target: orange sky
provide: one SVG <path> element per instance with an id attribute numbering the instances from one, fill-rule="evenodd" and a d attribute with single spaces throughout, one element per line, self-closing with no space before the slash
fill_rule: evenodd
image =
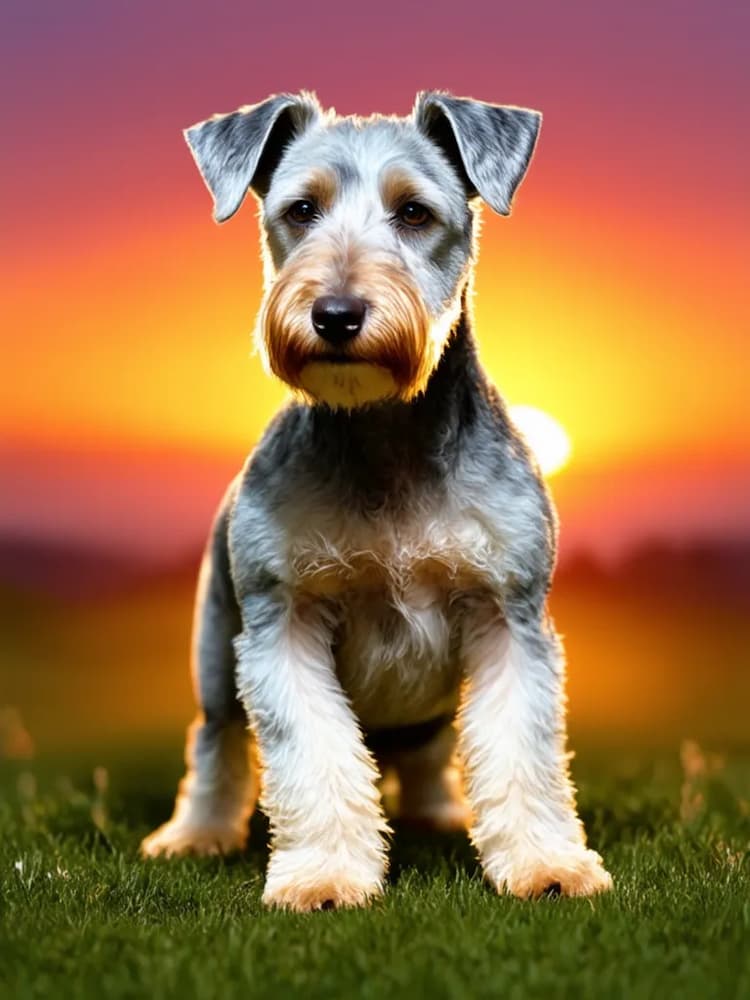
<path id="1" fill-rule="evenodd" d="M 614 455 L 713 450 L 735 456 L 750 444 L 747 404 L 747 305 L 742 287 L 740 247 L 726 247 L 722 260 L 709 258 L 697 273 L 687 267 L 701 248 L 701 237 L 682 238 L 618 229 L 616 220 L 546 211 L 546 200 L 531 177 L 520 193 L 514 217 L 502 220 L 486 212 L 481 256 L 476 283 L 476 318 L 483 360 L 511 402 L 531 403 L 555 415 L 569 431 L 579 462 L 603 461 Z M 9 339 L 3 350 L 13 375 L 2 398 L 3 423 L 10 437 L 31 442 L 49 439 L 81 444 L 111 439 L 223 449 L 250 445 L 285 392 L 269 381 L 250 352 L 250 329 L 261 291 L 253 210 L 220 229 L 211 222 L 204 190 L 197 183 L 193 223 L 168 232 L 132 235 L 105 253 L 78 248 L 69 256 L 17 273 L 7 299 L 10 325 L 24 333 Z M 654 240 L 664 258 L 655 274 Z M 651 239 L 651 253 L 644 253 L 642 241 Z"/>
<path id="2" fill-rule="evenodd" d="M 0 409 L 6 444 L 0 531 L 85 536 L 93 517 L 106 540 L 124 495 L 139 514 L 131 531 L 164 539 L 155 497 L 192 512 L 163 544 L 174 549 L 193 533 L 220 491 L 219 472 L 238 464 L 285 393 L 249 356 L 251 329 L 261 290 L 253 205 L 222 228 L 211 223 L 209 200 L 179 132 L 193 120 L 279 90 L 308 86 L 343 111 L 407 112 L 416 89 L 428 85 L 542 109 L 545 119 L 536 157 L 509 220 L 486 213 L 476 288 L 476 319 L 483 360 L 510 402 L 531 404 L 557 417 L 573 440 L 573 463 L 553 481 L 573 538 L 600 546 L 603 520 L 624 540 L 681 527 L 685 533 L 750 531 L 746 470 L 750 446 L 748 338 L 748 139 L 736 115 L 747 70 L 736 41 L 740 26 L 735 8 L 692 4 L 682 7 L 680 29 L 665 15 L 622 13 L 605 22 L 592 12 L 565 20 L 551 3 L 539 6 L 550 32 L 530 46 L 531 16 L 518 11 L 502 23 L 519 31 L 520 47 L 495 81 L 489 52 L 440 71 L 437 59 L 416 67 L 399 60 L 392 81 L 358 74 L 353 88 L 343 84 L 357 61 L 348 53 L 335 74 L 303 47 L 287 60 L 242 66 L 234 49 L 209 51 L 210 73 L 197 80 L 189 55 L 209 28 L 199 7 L 186 4 L 179 42 L 134 72 L 132 59 L 174 32 L 174 22 L 137 5 L 130 16 L 100 12 L 94 26 L 53 24 L 71 38 L 41 33 L 18 17 L 18 41 L 39 43 L 26 61 L 13 54 L 20 104 L 11 111 L 2 255 L 4 381 Z M 661 507 L 639 521 L 635 499 L 657 481 Z M 422 29 L 447 57 L 456 39 L 437 23 Z M 37 126 L 48 97 L 45 74 L 59 100 L 46 132 Z M 169 491 L 169 474 L 175 483 L 192 482 L 192 496 Z M 183 476 L 192 456 L 203 478 Z"/>

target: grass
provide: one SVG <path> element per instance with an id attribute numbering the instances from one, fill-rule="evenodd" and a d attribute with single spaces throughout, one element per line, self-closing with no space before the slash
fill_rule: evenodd
<path id="1" fill-rule="evenodd" d="M 86 764 L 65 764 L 73 779 L 60 777 L 62 763 L 3 764 L 0 779 L 0 989 L 7 998 L 119 997 L 324 998 L 479 997 L 750 998 L 750 759 L 735 755 L 725 767 L 693 747 L 684 752 L 682 769 L 676 754 L 634 763 L 589 752 L 575 764 L 582 808 L 592 844 L 604 854 L 617 883 L 613 894 L 592 901 L 548 898 L 534 904 L 495 896 L 482 881 L 469 841 L 463 836 L 438 837 L 396 830 L 388 895 L 369 910 L 296 915 L 265 911 L 260 902 L 267 832 L 261 816 L 254 818 L 250 850 L 241 858 L 142 863 L 136 855 L 140 837 L 168 813 L 178 763 L 172 754 L 120 757 L 91 777 Z"/>

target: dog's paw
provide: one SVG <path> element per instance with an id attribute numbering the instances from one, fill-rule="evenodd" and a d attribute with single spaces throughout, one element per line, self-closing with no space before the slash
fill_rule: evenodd
<path id="1" fill-rule="evenodd" d="M 383 892 L 383 865 L 380 859 L 363 863 L 351 862 L 343 864 L 340 858 L 321 858 L 304 851 L 283 851 L 275 850 L 270 859 L 263 899 L 264 905 L 300 912 L 307 912 L 315 910 L 365 906 Z"/>
<path id="2" fill-rule="evenodd" d="M 535 899 L 547 894 L 557 894 L 567 896 L 590 896 L 610 890 L 613 884 L 611 875 L 605 870 L 601 857 L 594 851 L 582 847 L 563 856 L 513 862 L 498 876 L 489 875 L 499 892 L 506 892 L 523 899 Z"/>
<path id="3" fill-rule="evenodd" d="M 170 820 L 145 838 L 140 845 L 140 853 L 145 858 L 165 857 L 226 855 L 243 849 L 247 835 L 231 827 L 190 825 L 182 821 Z"/>
<path id="4" fill-rule="evenodd" d="M 298 912 L 306 912 L 317 910 L 367 906 L 371 900 L 382 895 L 382 886 L 378 884 L 361 884 L 353 881 L 343 873 L 338 875 L 320 875 L 316 879 L 301 883 L 267 885 L 263 895 L 263 901 L 266 906 L 286 909 Z"/>

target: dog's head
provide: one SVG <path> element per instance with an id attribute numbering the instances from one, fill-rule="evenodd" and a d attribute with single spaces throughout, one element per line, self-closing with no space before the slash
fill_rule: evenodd
<path id="1" fill-rule="evenodd" d="M 249 189 L 259 198 L 264 236 L 265 294 L 255 334 L 266 366 L 297 391 L 331 406 L 354 407 L 389 398 L 409 399 L 423 390 L 459 315 L 474 251 L 475 216 L 480 198 L 499 214 L 508 215 L 514 193 L 530 162 L 541 120 L 539 112 L 458 98 L 442 92 L 420 92 L 410 117 L 340 117 L 322 109 L 313 93 L 275 95 L 259 104 L 194 125 L 184 133 L 203 177 L 215 200 L 215 220 L 223 223 L 237 211 Z"/>

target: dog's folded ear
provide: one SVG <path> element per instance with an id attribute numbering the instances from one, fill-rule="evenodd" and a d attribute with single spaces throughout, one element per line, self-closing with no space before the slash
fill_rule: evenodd
<path id="1" fill-rule="evenodd" d="M 513 196 L 529 165 L 540 128 L 542 115 L 536 111 L 510 106 L 500 106 L 465 98 L 458 98 L 441 91 L 424 91 L 417 95 L 413 111 L 415 125 L 439 146 L 455 166 L 465 183 L 469 197 L 479 196 L 498 214 L 509 215 Z"/>
<path id="2" fill-rule="evenodd" d="M 258 104 L 241 108 L 229 114 L 214 116 L 185 130 L 184 134 L 203 178 L 214 199 L 214 216 L 217 222 L 227 221 L 238 209 L 250 187 L 261 197 L 267 192 L 271 175 L 290 140 L 307 128 L 322 115 L 316 95 L 304 91 L 297 95 L 289 94 L 275 95 Z"/>

